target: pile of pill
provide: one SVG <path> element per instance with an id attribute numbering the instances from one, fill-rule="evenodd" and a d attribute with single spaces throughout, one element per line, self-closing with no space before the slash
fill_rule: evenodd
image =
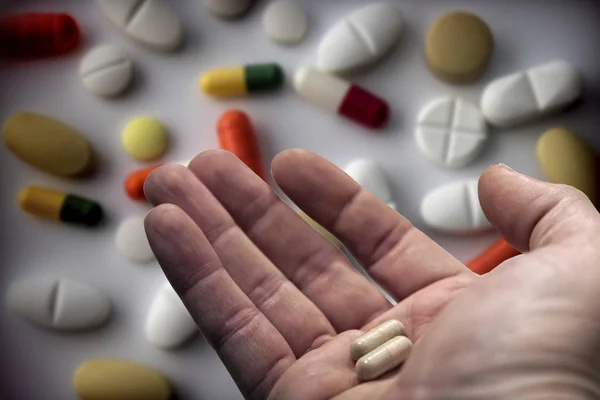
<path id="1" fill-rule="evenodd" d="M 415 117 L 413 134 L 416 151 L 426 160 L 441 169 L 461 169 L 477 160 L 488 142 L 490 125 L 501 131 L 559 112 L 572 105 L 582 94 L 582 79 L 576 66 L 560 58 L 494 79 L 486 85 L 478 102 L 444 92 L 427 101 Z M 366 72 L 400 46 L 406 20 L 399 7 L 391 2 L 372 2 L 340 17 L 325 33 L 315 50 L 315 65 L 299 65 L 288 77 L 296 97 L 323 111 L 346 118 L 371 132 L 385 127 L 392 112 L 384 96 L 352 82 L 348 77 L 357 71 Z M 98 162 L 102 159 L 83 133 L 50 116 L 23 110 L 8 117 L 1 128 L 4 145 L 14 156 L 38 172 L 63 179 L 67 183 L 94 178 Z M 114 306 L 110 299 L 90 284 L 70 278 L 32 276 L 12 283 L 7 293 L 7 304 L 14 312 L 35 325 L 57 331 L 78 332 L 101 328 L 108 323 Z M 479 16 L 462 10 L 444 13 L 431 23 L 423 40 L 424 64 L 434 78 L 451 85 L 466 85 L 479 81 L 488 67 L 495 46 L 492 28 Z M 66 13 L 24 13 L 0 17 L 0 58 L 19 61 L 43 60 L 72 52 L 85 42 L 78 21 Z M 107 28 L 119 30 L 131 43 L 149 51 L 175 53 L 182 47 L 185 37 L 184 25 L 167 0 L 96 0 Z M 73 388 L 81 399 L 124 399 L 166 400 L 172 397 L 171 384 L 159 373 L 142 365 L 121 359 L 92 359 L 81 364 L 73 374 Z M 145 212 L 149 205 L 144 192 L 144 183 L 152 172 L 166 163 L 171 135 L 177 134 L 155 115 L 133 115 L 126 124 L 112 128 L 120 132 L 121 154 L 140 164 L 119 182 L 125 195 Z M 494 231 L 479 204 L 477 177 L 455 180 L 433 188 L 421 199 L 419 214 L 425 227 L 443 234 L 462 236 Z M 595 203 L 597 198 L 596 154 L 568 127 L 555 127 L 544 132 L 538 140 L 534 155 L 549 182 L 569 184 L 581 190 Z M 275 58 L 248 64 L 241 60 L 238 65 L 214 65 L 198 74 L 198 92 L 221 105 L 231 98 L 251 100 L 258 94 L 269 96 L 287 90 L 285 69 Z M 24 185 L 16 197 L 22 211 L 41 219 L 69 224 L 71 229 L 102 228 L 105 211 L 99 203 L 81 193 L 64 193 L 51 187 Z M 87 50 L 79 61 L 77 78 L 89 94 L 106 101 L 126 95 L 135 78 L 137 64 L 132 56 L 113 43 L 105 43 Z M 360 336 L 351 345 L 350 352 L 358 377 L 364 381 L 373 380 L 399 367 L 408 357 L 413 345 L 400 321 L 389 320 Z M 162 349 L 173 349 L 186 343 L 199 334 L 193 318 L 168 282 L 158 290 L 148 308 L 143 332 L 148 342 Z M 267 178 L 252 118 L 244 110 L 225 107 L 209 126 L 214 131 L 219 147 L 234 154 L 263 181 Z M 306 39 L 311 21 L 300 0 L 275 0 L 265 7 L 261 20 L 263 35 L 277 45 L 292 48 Z M 127 260 L 141 265 L 156 261 L 144 230 L 143 213 L 124 217 L 114 232 L 115 249 Z M 343 168 L 347 175 L 393 210 L 399 208 L 384 168 L 375 160 L 357 157 Z M 483 275 L 519 252 L 501 238 L 467 264 L 472 271 Z M 203 7 L 215 17 L 231 23 L 242 18 L 252 6 L 252 0 L 203 0 Z M 300 209 L 295 209 L 302 219 L 341 251 L 344 244 Z M 188 167 L 189 159 L 178 164 Z"/>

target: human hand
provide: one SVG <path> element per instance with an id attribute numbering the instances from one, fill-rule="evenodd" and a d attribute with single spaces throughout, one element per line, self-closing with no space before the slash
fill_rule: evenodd
<path id="1" fill-rule="evenodd" d="M 276 196 L 270 188 L 230 153 L 209 150 L 196 157 L 187 168 L 177 165 L 163 166 L 150 175 L 145 188 L 147 197 L 156 207 L 146 217 L 146 233 L 163 270 L 235 380 L 243 395 L 249 399 L 315 400 L 320 399 L 532 399 L 593 398 L 600 393 L 597 377 L 600 339 L 600 276 L 596 271 L 600 253 L 597 236 L 600 231 L 600 217 L 584 195 L 568 187 L 543 183 L 498 166 L 489 168 L 480 178 L 480 199 L 486 215 L 510 244 L 527 253 L 510 260 L 489 274 L 481 277 L 473 273 L 393 210 L 368 193 L 335 166 L 308 151 L 288 150 L 276 157 L 272 165 L 273 177 L 282 190 L 302 209 L 341 240 L 375 280 L 399 301 L 394 308 L 343 256 Z M 350 355 L 350 343 L 363 332 L 388 319 L 402 320 L 415 346 L 404 366 L 372 382 L 359 382 Z"/>

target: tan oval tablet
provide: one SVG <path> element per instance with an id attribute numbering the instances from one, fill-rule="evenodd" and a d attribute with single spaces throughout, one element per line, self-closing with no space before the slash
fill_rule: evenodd
<path id="1" fill-rule="evenodd" d="M 119 359 L 93 359 L 85 362 L 78 367 L 73 376 L 73 382 L 74 390 L 81 400 L 167 400 L 171 398 L 172 391 L 169 382 L 159 373 L 143 365 Z"/>
<path id="2" fill-rule="evenodd" d="M 452 12 L 443 15 L 433 22 L 426 35 L 425 50 L 425 55 L 428 67 L 439 79 L 453 83 L 467 83 L 472 82 L 479 78 L 486 68 L 494 46 L 492 33 L 489 27 L 479 16 L 466 12 Z"/>
<path id="3" fill-rule="evenodd" d="M 11 116 L 4 124 L 2 133 L 5 146 L 23 161 L 39 169 L 52 174 L 65 177 L 72 177 L 84 174 L 91 170 L 94 158 L 92 149 L 87 140 L 70 127 L 49 117 L 32 113 L 18 113 Z"/>
<path id="4" fill-rule="evenodd" d="M 536 155 L 540 167 L 550 182 L 570 185 L 584 192 L 595 205 L 597 200 L 597 164 L 595 152 L 584 143 L 574 134 L 565 128 L 553 128 L 541 135 L 537 142 Z"/>

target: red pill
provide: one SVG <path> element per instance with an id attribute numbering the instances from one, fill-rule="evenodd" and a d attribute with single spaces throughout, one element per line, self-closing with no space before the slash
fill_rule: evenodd
<path id="1" fill-rule="evenodd" d="M 0 56 L 4 57 L 28 59 L 45 57 L 63 54 L 72 50 L 79 44 L 80 34 L 78 25 L 74 18 L 67 14 L 37 13 L 27 13 L 7 16 L 0 18 Z"/>
<path id="2" fill-rule="evenodd" d="M 380 128 L 387 122 L 389 114 L 389 108 L 385 100 L 361 88 L 342 79 L 311 68 L 301 68 L 296 71 L 294 78 L 294 85 L 298 94 L 310 102 L 322 108 L 341 115 L 370 128 Z"/>
<path id="3" fill-rule="evenodd" d="M 503 239 L 499 239 L 483 252 L 472 260 L 467 263 L 467 267 L 472 271 L 478 274 L 482 275 L 491 271 L 505 261 L 522 253 L 512 247 Z"/>
<path id="4" fill-rule="evenodd" d="M 124 187 L 126 194 L 133 200 L 140 201 L 146 199 L 144 192 L 144 184 L 147 178 L 151 172 L 162 165 L 156 165 L 154 166 L 134 171 L 127 176 L 124 183 Z"/>
<path id="5" fill-rule="evenodd" d="M 234 154 L 260 177 L 264 179 L 261 156 L 257 140 L 254 134 L 252 126 L 249 118 L 244 112 L 237 110 L 229 110 L 222 115 L 218 121 L 217 128 L 219 144 L 221 148 Z"/>

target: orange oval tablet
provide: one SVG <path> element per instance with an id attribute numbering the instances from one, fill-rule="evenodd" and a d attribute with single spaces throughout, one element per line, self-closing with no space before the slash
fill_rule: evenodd
<path id="1" fill-rule="evenodd" d="M 222 115 L 218 121 L 217 128 L 219 144 L 221 148 L 234 154 L 260 177 L 264 179 L 262 164 L 259 147 L 249 117 L 243 112 L 239 110 L 229 110 Z"/>
<path id="2" fill-rule="evenodd" d="M 144 192 L 144 185 L 145 181 L 152 171 L 156 169 L 162 165 L 162 164 L 157 165 L 134 171 L 127 176 L 124 182 L 124 187 L 126 194 L 133 200 L 140 201 L 146 199 Z"/>

